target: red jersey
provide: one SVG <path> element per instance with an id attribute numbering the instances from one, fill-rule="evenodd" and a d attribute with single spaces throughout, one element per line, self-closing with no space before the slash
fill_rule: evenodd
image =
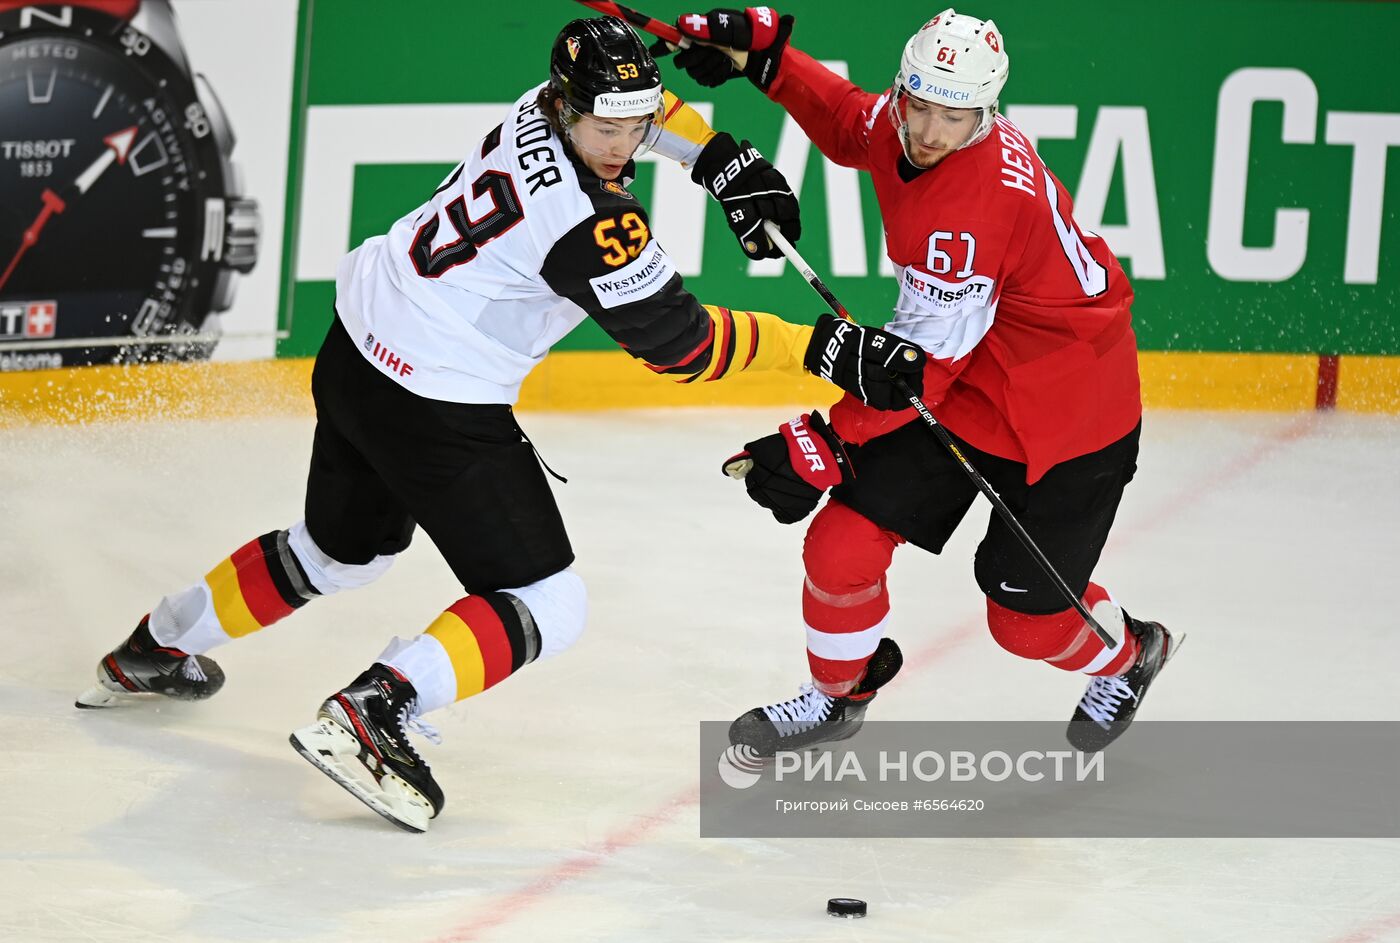
<path id="1" fill-rule="evenodd" d="M 941 423 L 975 448 L 1027 464 L 1027 482 L 1035 482 L 1053 465 L 1102 448 L 1129 433 L 1141 419 L 1141 405 L 1135 337 L 1130 325 L 1131 285 L 1103 239 L 1080 231 L 1072 218 L 1072 199 L 1015 125 L 1000 116 L 986 139 L 944 157 L 935 167 L 921 172 L 906 160 L 900 138 L 887 113 L 890 93 L 871 95 L 790 46 L 769 91 L 831 161 L 870 173 L 881 209 L 889 254 L 899 278 L 900 293 L 888 330 L 921 345 L 931 355 L 924 374 L 924 399 Z M 915 419 L 916 411 L 876 412 L 849 395 L 832 410 L 832 426 L 843 439 L 859 444 Z"/>

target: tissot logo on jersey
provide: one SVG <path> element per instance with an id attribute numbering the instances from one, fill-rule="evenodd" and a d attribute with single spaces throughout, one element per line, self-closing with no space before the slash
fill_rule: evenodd
<path id="1" fill-rule="evenodd" d="M 12 337 L 28 339 L 40 339 L 51 338 L 55 335 L 58 313 L 57 301 L 17 302 L 0 303 L 0 337 Z"/>
<path id="2" fill-rule="evenodd" d="M 987 304 L 990 300 L 994 283 L 990 278 L 983 276 L 974 276 L 964 281 L 951 282 L 945 281 L 911 266 L 904 270 L 901 286 L 901 295 L 913 298 L 923 309 L 950 309 L 958 307 L 965 302 Z"/>

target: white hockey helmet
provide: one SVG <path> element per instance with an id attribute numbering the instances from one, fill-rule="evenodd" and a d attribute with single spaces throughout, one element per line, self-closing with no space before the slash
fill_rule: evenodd
<path id="1" fill-rule="evenodd" d="M 961 147 L 968 147 L 981 141 L 991 130 L 1000 93 L 1008 77 L 1009 63 L 1001 33 L 992 20 L 980 20 L 948 8 L 928 21 L 906 43 L 894 84 L 889 115 L 907 146 L 907 131 L 902 100 L 904 96 L 912 96 L 922 101 L 951 108 L 977 108 L 981 110 L 981 119 L 976 130 Z"/>

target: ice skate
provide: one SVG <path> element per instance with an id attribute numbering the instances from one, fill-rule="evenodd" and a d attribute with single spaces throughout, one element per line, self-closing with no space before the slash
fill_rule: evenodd
<path id="1" fill-rule="evenodd" d="M 203 655 L 190 655 L 180 650 L 158 644 L 150 633 L 148 616 L 143 618 L 129 638 L 101 660 L 97 667 L 97 683 L 76 698 L 75 706 L 82 709 L 103 708 L 162 697 L 184 700 L 198 700 L 210 697 L 222 687 L 225 679 L 222 670 L 211 658 Z"/>
<path id="2" fill-rule="evenodd" d="M 1068 726 L 1066 735 L 1071 745 L 1084 753 L 1097 752 L 1123 734 L 1131 723 L 1149 687 L 1179 646 L 1182 639 L 1173 637 L 1160 623 L 1136 621 L 1125 614 L 1126 624 L 1140 644 L 1139 656 L 1133 666 L 1121 676 L 1093 676 Z"/>
<path id="3" fill-rule="evenodd" d="M 424 832 L 444 805 L 444 797 L 427 766 L 407 738 L 410 729 L 436 744 L 442 739 L 434 728 L 418 719 L 417 692 L 409 681 L 383 664 L 375 664 L 350 685 L 322 703 L 316 723 L 293 732 L 289 739 L 293 747 L 320 770 L 375 811 L 399 827 L 412 832 Z"/>
<path id="4" fill-rule="evenodd" d="M 893 639 L 883 638 L 867 666 L 866 674 L 851 694 L 840 697 L 827 696 L 808 683 L 801 685 L 798 697 L 769 706 L 752 709 L 734 721 L 729 730 L 730 743 L 736 747 L 746 747 L 758 757 L 771 757 L 778 751 L 801 750 L 846 739 L 857 733 L 863 723 L 866 710 L 880 688 L 896 675 L 902 664 L 902 653 Z"/>

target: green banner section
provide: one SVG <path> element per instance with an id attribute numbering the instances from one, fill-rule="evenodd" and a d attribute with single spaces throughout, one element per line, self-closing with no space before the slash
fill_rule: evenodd
<path id="1" fill-rule="evenodd" d="M 1400 33 L 1400 4 L 1337 0 L 1189 0 L 1170 6 L 1083 0 L 1072 8 L 1028 0 L 1004 0 L 960 11 L 996 20 L 1013 66 L 1001 103 L 1075 197 L 1077 222 L 1106 236 L 1134 282 L 1135 326 L 1144 349 L 1400 355 L 1400 208 L 1393 156 L 1400 147 L 1400 91 L 1394 49 Z M 511 4 L 433 0 L 391 6 L 372 0 L 303 0 L 287 241 L 282 320 L 293 332 L 278 350 L 284 357 L 314 354 L 331 313 L 335 258 L 424 201 L 477 135 L 497 123 L 506 104 L 546 77 L 550 42 L 566 20 L 592 12 L 564 0 Z M 878 207 L 866 177 L 825 162 L 778 108 L 743 79 L 705 90 L 663 61 L 667 86 L 711 115 L 714 126 L 751 140 L 798 186 L 804 213 L 803 253 L 850 309 L 872 324 L 885 321 L 898 291 L 884 262 Z M 643 162 L 635 190 L 652 212 L 654 229 L 701 300 L 811 320 L 822 305 L 789 267 L 747 262 L 715 208 L 678 170 Z M 778 8 L 797 17 L 793 43 L 873 92 L 888 86 L 904 42 L 938 8 L 897 0 L 866 8 L 857 21 L 852 6 L 795 0 Z M 560 345 L 577 350 L 612 345 L 588 322 Z M 663 0 L 644 12 L 669 19 L 695 8 Z"/>

